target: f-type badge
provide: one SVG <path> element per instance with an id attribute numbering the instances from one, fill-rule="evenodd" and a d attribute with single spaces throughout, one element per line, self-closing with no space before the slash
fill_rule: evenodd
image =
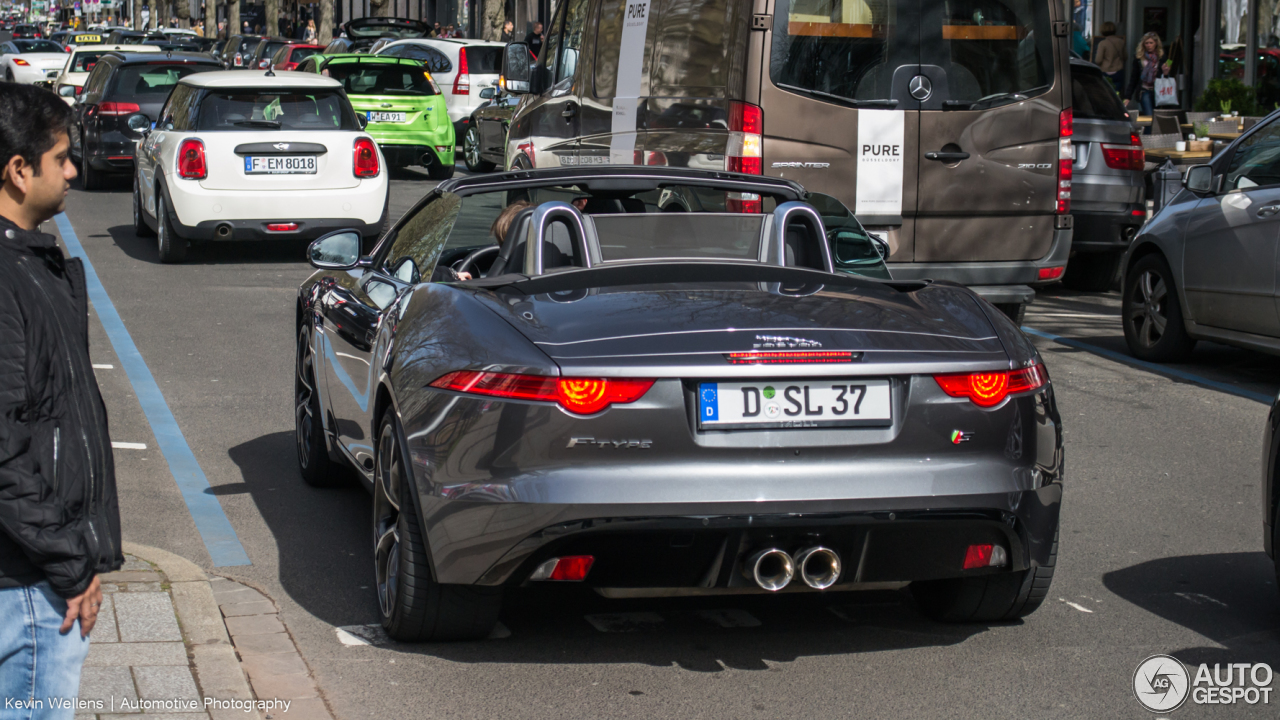
<path id="1" fill-rule="evenodd" d="M 603 448 L 613 448 L 622 449 L 626 448 L 651 449 L 653 440 L 649 439 L 606 439 L 590 437 L 571 437 L 565 447 L 570 448 L 578 446 L 595 446 Z"/>
<path id="2" fill-rule="evenodd" d="M 932 92 L 931 83 L 927 77 L 923 75 L 916 75 L 909 82 L 908 90 L 910 95 L 915 99 L 922 102 L 926 100 L 930 97 Z"/>

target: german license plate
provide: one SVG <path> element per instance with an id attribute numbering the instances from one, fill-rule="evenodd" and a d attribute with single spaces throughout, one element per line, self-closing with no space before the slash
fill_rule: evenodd
<path id="1" fill-rule="evenodd" d="M 406 112 L 390 112 L 368 111 L 367 118 L 369 122 L 387 122 L 402 123 L 406 122 Z"/>
<path id="2" fill-rule="evenodd" d="M 316 156 L 245 156 L 244 161 L 245 174 L 315 174 L 317 170 Z"/>
<path id="3" fill-rule="evenodd" d="M 889 381 L 885 379 L 814 379 L 765 381 L 744 383 L 701 383 L 699 387 L 699 423 L 701 427 L 711 429 L 740 429 L 882 426 L 891 424 L 891 398 Z"/>

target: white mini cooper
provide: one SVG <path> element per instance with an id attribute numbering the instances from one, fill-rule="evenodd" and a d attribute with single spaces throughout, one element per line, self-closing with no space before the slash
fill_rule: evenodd
<path id="1" fill-rule="evenodd" d="M 368 241 L 375 240 L 387 223 L 389 183 L 385 163 L 373 138 L 363 131 L 364 120 L 354 112 L 338 81 L 316 74 L 289 72 L 274 73 L 254 70 L 194 74 L 182 79 L 173 89 L 153 130 L 145 115 L 128 118 L 129 128 L 139 137 L 133 195 L 134 225 L 140 235 L 156 234 L 161 262 L 178 262 L 184 258 L 188 242 L 219 240 L 311 240 L 335 229 L 358 228 Z"/>

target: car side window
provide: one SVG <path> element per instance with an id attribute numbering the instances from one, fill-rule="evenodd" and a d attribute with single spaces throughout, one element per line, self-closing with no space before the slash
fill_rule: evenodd
<path id="1" fill-rule="evenodd" d="M 99 62 L 94 68 L 86 82 L 84 92 L 87 94 L 95 94 L 101 92 L 111 71 L 111 65 L 108 63 Z"/>
<path id="2" fill-rule="evenodd" d="M 197 93 L 193 88 L 183 85 L 178 85 L 173 91 L 161 115 L 162 120 L 158 123 L 158 127 L 166 130 L 181 131 L 193 130 L 191 121 L 193 101 Z"/>
<path id="3" fill-rule="evenodd" d="M 412 285 L 429 279 L 435 268 L 436 263 L 457 219 L 461 206 L 461 198 L 454 193 L 444 193 L 402 221 L 382 243 L 382 256 L 377 265 L 386 273 Z"/>
<path id="4" fill-rule="evenodd" d="M 555 83 L 567 80 L 571 81 L 575 74 L 580 52 L 583 44 L 583 38 L 588 12 L 589 3 L 585 0 L 570 0 L 567 9 L 563 30 L 563 46 L 560 51 L 560 58 L 556 64 Z"/>
<path id="5" fill-rule="evenodd" d="M 1253 133 L 1237 147 L 1226 174 L 1226 189 L 1244 189 L 1280 185 L 1280 122 L 1273 121 Z"/>
<path id="6" fill-rule="evenodd" d="M 546 38 L 537 63 L 547 70 L 547 77 L 555 78 L 556 74 L 556 64 L 562 39 L 563 20 L 566 6 L 560 2 L 551 24 L 547 29 Z"/>

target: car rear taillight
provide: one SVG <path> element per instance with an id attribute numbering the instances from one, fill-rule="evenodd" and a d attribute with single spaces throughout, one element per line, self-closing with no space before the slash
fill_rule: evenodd
<path id="1" fill-rule="evenodd" d="M 379 163 L 377 150 L 372 140 L 366 137 L 359 137 L 354 144 L 354 161 L 353 165 L 355 177 L 364 178 L 377 176 L 379 172 Z"/>
<path id="2" fill-rule="evenodd" d="M 459 49 L 459 63 L 453 86 L 453 95 L 469 95 L 470 82 L 466 48 Z"/>
<path id="3" fill-rule="evenodd" d="M 134 103 L 107 101 L 98 105 L 98 113 L 103 116 L 125 116 L 140 112 L 140 106 Z"/>
<path id="4" fill-rule="evenodd" d="M 726 149 L 726 170 L 756 175 L 763 175 L 762 151 L 763 117 L 761 107 L 732 100 L 729 110 L 729 137 Z M 751 193 L 727 192 L 726 207 L 727 212 L 754 213 L 762 213 L 762 202 L 758 194 Z"/>
<path id="5" fill-rule="evenodd" d="M 1145 158 L 1143 146 L 1140 137 L 1135 133 L 1131 133 L 1129 145 L 1101 144 L 1101 148 L 1106 165 L 1113 169 L 1142 171 L 1145 166 Z"/>
<path id="6" fill-rule="evenodd" d="M 431 387 L 465 393 L 520 400 L 555 402 L 569 412 L 586 415 L 603 411 L 613 404 L 627 404 L 639 399 L 654 385 L 655 379 L 554 377 L 472 371 L 456 371 L 445 375 L 430 384 Z"/>
<path id="7" fill-rule="evenodd" d="M 75 95 L 77 96 L 81 95 L 84 89 L 83 86 L 73 86 L 74 88 Z"/>
<path id="8" fill-rule="evenodd" d="M 1004 547 L 999 545 L 983 544 L 979 545 L 971 545 L 967 547 L 963 565 L 965 570 L 989 567 L 998 567 L 1006 565 L 1008 561 L 1008 554 Z"/>
<path id="9" fill-rule="evenodd" d="M 995 407 L 1000 404 L 1010 395 L 1019 394 L 1036 390 L 1044 386 L 1047 381 L 1047 374 L 1042 364 L 1037 364 L 1033 366 L 1014 371 L 997 371 L 963 374 L 935 376 L 935 380 L 944 393 L 952 397 L 967 398 L 976 405 L 985 408 Z"/>
<path id="10" fill-rule="evenodd" d="M 1070 107 L 1060 112 L 1059 147 L 1059 153 L 1057 177 L 1056 213 L 1062 215 L 1070 213 L 1071 189 L 1073 166 L 1073 154 L 1071 140 L 1073 133 L 1073 112 Z"/>
<path id="11" fill-rule="evenodd" d="M 806 364 L 829 363 L 846 363 L 853 362 L 853 351 L 753 351 L 729 353 L 725 356 L 731 364 Z"/>
<path id="12" fill-rule="evenodd" d="M 560 581 L 581 582 L 585 579 L 594 562 L 594 556 L 587 555 L 552 558 L 538 565 L 529 578 L 530 581 Z"/>
<path id="13" fill-rule="evenodd" d="M 182 141 L 178 149 L 177 162 L 179 176 L 186 179 L 205 179 L 207 175 L 207 166 L 203 142 L 197 139 L 187 139 Z"/>
<path id="14" fill-rule="evenodd" d="M 278 69 L 285 71 L 291 71 L 295 70 L 299 63 L 291 62 L 287 62 L 280 65 Z"/>
<path id="15" fill-rule="evenodd" d="M 25 67 L 30 65 L 26 60 L 19 58 L 15 58 L 13 61 L 15 65 L 21 66 Z"/>

